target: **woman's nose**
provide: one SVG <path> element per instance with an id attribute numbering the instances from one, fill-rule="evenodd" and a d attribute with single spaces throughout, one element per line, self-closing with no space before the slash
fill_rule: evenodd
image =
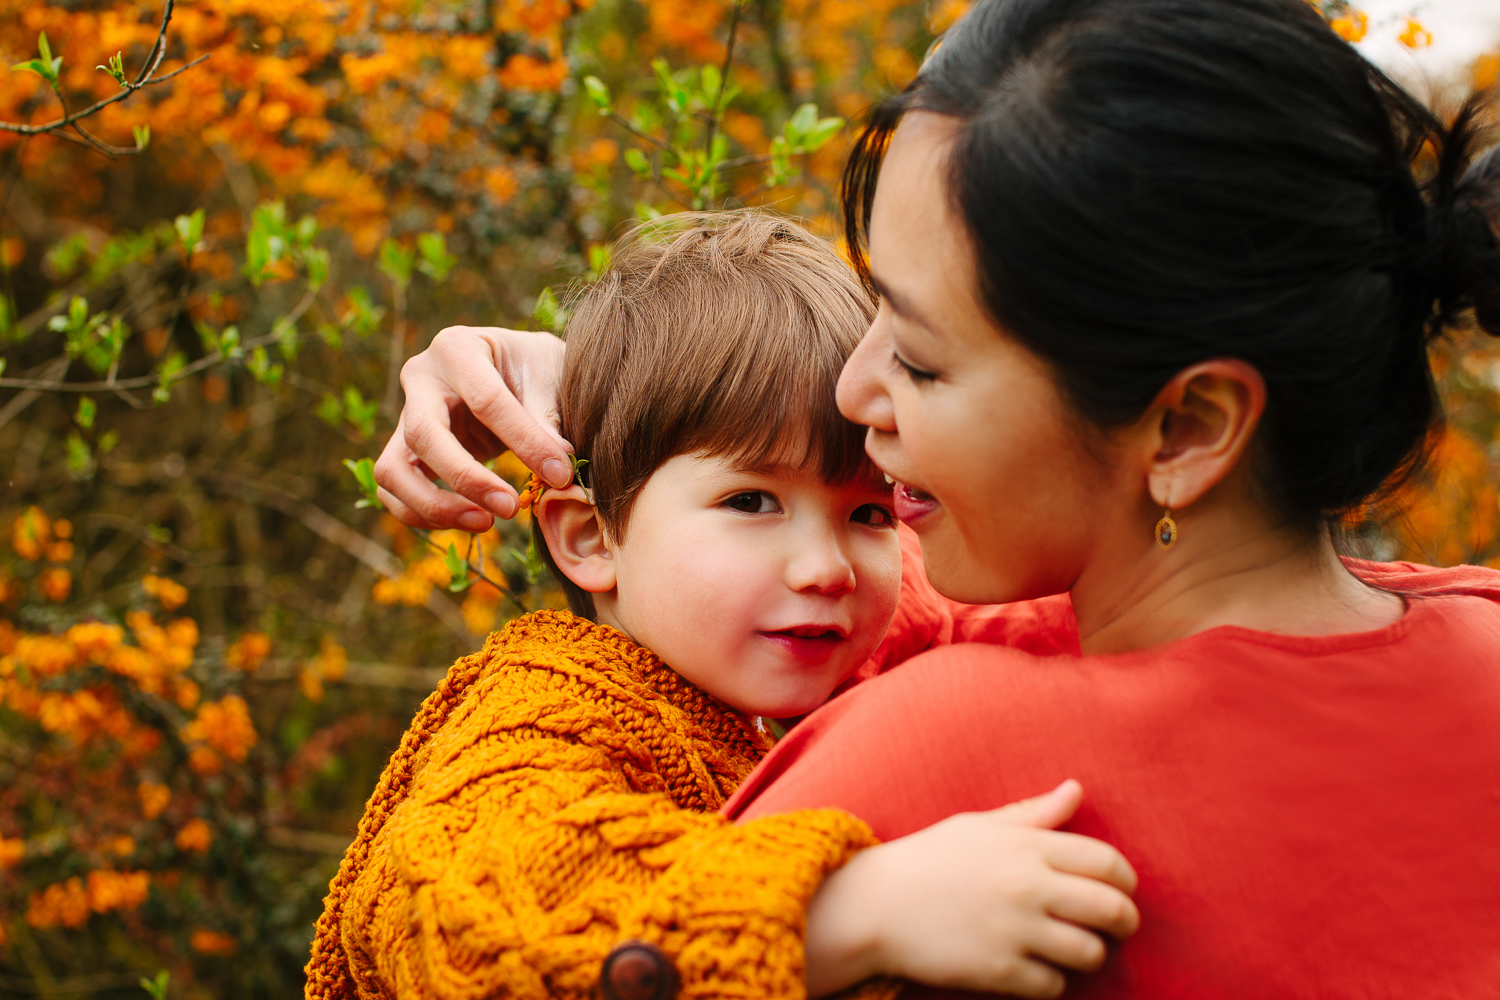
<path id="1" fill-rule="evenodd" d="M 839 379 L 836 397 L 840 411 L 850 421 L 888 432 L 895 432 L 894 410 L 880 375 L 880 361 L 889 351 L 889 347 L 881 348 L 886 339 L 884 305 L 873 324 L 846 362 Z"/>

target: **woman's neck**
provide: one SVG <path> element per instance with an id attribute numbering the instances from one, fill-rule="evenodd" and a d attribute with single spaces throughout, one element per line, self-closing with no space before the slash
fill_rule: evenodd
<path id="1" fill-rule="evenodd" d="M 1092 562 L 1071 590 L 1085 654 L 1117 653 L 1166 644 L 1218 626 L 1231 625 L 1279 634 L 1313 636 L 1367 631 L 1392 624 L 1405 613 L 1402 599 L 1366 586 L 1343 565 L 1326 530 L 1310 541 L 1303 532 L 1270 525 L 1258 511 L 1244 504 L 1207 503 L 1179 518 L 1181 539 L 1172 550 L 1162 551 L 1151 542 L 1131 544 Z"/>

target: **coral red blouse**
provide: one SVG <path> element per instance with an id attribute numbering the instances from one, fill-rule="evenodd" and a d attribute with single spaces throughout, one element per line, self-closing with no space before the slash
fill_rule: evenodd
<path id="1" fill-rule="evenodd" d="M 871 673 L 926 648 L 899 668 L 859 684 L 795 727 L 724 807 L 731 817 L 747 818 L 806 807 L 837 806 L 861 816 L 886 840 L 916 831 L 954 812 L 985 809 L 1046 791 L 1070 776 L 1084 783 L 1084 805 L 1068 829 L 1107 840 L 1123 851 L 1140 874 L 1141 931 L 1115 950 L 1101 973 L 1072 978 L 1069 997 L 1216 1000 L 1220 998 L 1447 1000 L 1500 997 L 1500 571 L 1349 561 L 1350 569 L 1371 584 L 1403 593 L 1409 609 L 1400 621 L 1378 631 L 1323 637 L 1291 637 L 1221 626 L 1164 647 L 1121 655 L 1079 656 L 1072 614 L 1063 597 L 989 610 L 952 605 L 914 579 L 906 581 L 898 621 Z M 906 995 L 954 995 L 909 988 Z"/>

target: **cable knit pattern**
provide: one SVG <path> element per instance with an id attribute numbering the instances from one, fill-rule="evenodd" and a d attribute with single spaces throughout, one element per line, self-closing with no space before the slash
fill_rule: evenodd
<path id="1" fill-rule="evenodd" d="M 657 944 L 678 963 L 684 998 L 804 998 L 802 937 L 806 905 L 826 874 L 875 840 L 863 822 L 836 810 L 812 810 L 733 825 L 715 812 L 767 751 L 768 743 L 745 718 L 692 685 L 618 631 L 558 611 L 525 615 L 488 639 L 482 652 L 460 659 L 423 706 L 383 774 L 326 900 L 308 967 L 307 997 L 323 1000 L 480 1000 L 484 998 L 596 998 L 601 960 L 621 939 L 638 938 Z M 890 984 L 871 984 L 860 995 L 890 995 Z"/>

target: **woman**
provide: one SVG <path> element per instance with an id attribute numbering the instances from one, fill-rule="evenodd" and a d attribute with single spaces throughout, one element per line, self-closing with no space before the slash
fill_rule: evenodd
<path id="1" fill-rule="evenodd" d="M 1480 327 L 1500 335 L 1500 153 L 1470 163 L 1480 106 L 1472 101 L 1449 130 L 1339 40 L 1301 0 L 985 0 L 946 38 L 910 89 L 878 109 L 845 174 L 851 246 L 865 237 L 881 311 L 838 387 L 844 414 L 870 427 L 867 449 L 891 477 L 935 588 L 956 601 L 999 603 L 1069 594 L 1077 624 L 1028 610 L 1024 619 L 1082 655 L 1037 657 L 996 645 L 937 648 L 840 698 L 793 731 L 727 807 L 737 816 L 828 804 L 855 812 L 885 838 L 1078 776 L 1091 800 L 1070 828 L 1110 840 L 1138 865 L 1143 928 L 1081 992 L 1099 996 L 1466 997 L 1494 994 L 1500 974 L 1500 573 L 1342 560 L 1333 545 L 1340 517 L 1380 497 L 1419 467 L 1438 412 L 1425 348 L 1470 306 Z M 538 342 L 512 334 L 454 332 L 407 369 L 407 420 L 379 466 L 392 508 L 413 524 L 507 513 L 508 494 L 460 446 L 496 444 L 469 430 L 479 418 L 532 463 L 557 454 Z M 859 952 L 858 905 L 849 919 L 816 921 L 848 934 L 808 937 L 808 956 Z M 936 596 L 903 610 L 891 640 L 898 647 L 951 608 Z M 444 362 L 486 337 L 505 376 Z M 829 898 L 856 901 L 862 856 L 828 880 Z M 421 481 L 419 461 L 459 491 L 441 496 Z M 1425 144 L 1427 182 L 1419 188 L 1411 165 Z M 1013 646 L 1047 647 L 1024 630 Z"/>

